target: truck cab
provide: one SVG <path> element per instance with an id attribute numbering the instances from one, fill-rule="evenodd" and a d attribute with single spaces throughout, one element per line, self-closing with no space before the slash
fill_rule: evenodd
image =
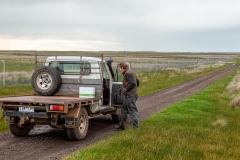
<path id="1" fill-rule="evenodd" d="M 113 72 L 112 64 L 113 60 L 110 58 L 106 61 L 100 58 L 81 56 L 51 56 L 46 59 L 45 66 L 50 66 L 56 68 L 59 72 L 62 81 L 59 90 L 53 95 L 67 95 L 78 96 L 80 87 L 90 87 L 94 88 L 95 92 L 95 97 L 99 97 L 100 99 L 99 105 L 92 111 L 95 112 L 107 107 L 116 106 L 121 105 L 123 96 L 122 91 L 122 82 L 116 82 L 117 78 L 117 72 Z"/>

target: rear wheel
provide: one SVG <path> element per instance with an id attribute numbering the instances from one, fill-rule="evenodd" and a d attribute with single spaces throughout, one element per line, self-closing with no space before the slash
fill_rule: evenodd
<path id="1" fill-rule="evenodd" d="M 89 121 L 88 116 L 87 110 L 86 110 L 83 106 L 80 111 L 79 116 L 76 120 L 75 118 L 75 127 L 73 128 L 67 128 L 67 134 L 69 138 L 69 139 L 74 140 L 81 140 L 85 138 L 87 134 L 88 130 Z"/>
<path id="2" fill-rule="evenodd" d="M 29 133 L 31 129 L 31 125 L 29 124 L 23 124 L 22 127 L 18 127 L 20 126 L 13 124 L 8 125 L 10 126 L 10 130 L 13 135 L 19 137 L 25 136 L 29 134 L 27 133 Z"/>

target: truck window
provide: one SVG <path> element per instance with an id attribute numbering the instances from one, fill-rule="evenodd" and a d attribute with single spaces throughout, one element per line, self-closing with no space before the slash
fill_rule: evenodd
<path id="1" fill-rule="evenodd" d="M 88 62 L 59 62 L 61 61 L 57 62 L 57 65 L 55 65 L 55 62 L 50 62 L 50 64 L 49 65 L 54 67 L 57 66 L 57 68 L 61 74 L 75 74 L 90 75 L 91 73 L 91 64 Z"/>

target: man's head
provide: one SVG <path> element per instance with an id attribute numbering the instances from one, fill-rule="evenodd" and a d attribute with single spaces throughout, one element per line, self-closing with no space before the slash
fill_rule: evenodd
<path id="1" fill-rule="evenodd" d="M 120 72 L 122 73 L 129 68 L 127 64 L 123 62 L 121 62 L 118 67 L 119 67 Z"/>

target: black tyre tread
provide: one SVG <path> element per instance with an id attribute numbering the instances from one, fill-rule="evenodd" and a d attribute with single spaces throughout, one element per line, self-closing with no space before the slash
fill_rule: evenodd
<path id="1" fill-rule="evenodd" d="M 54 94 L 60 89 L 62 82 L 61 77 L 57 69 L 50 66 L 43 66 L 38 68 L 37 68 L 34 72 L 32 76 L 31 82 L 32 84 L 32 86 L 35 92 L 40 95 L 45 96 L 49 96 Z M 39 74 L 43 72 L 46 72 L 50 74 L 51 75 L 53 80 L 53 84 L 51 88 L 48 90 L 43 90 L 38 87 L 36 83 L 36 79 Z"/>
<path id="2" fill-rule="evenodd" d="M 88 113 L 87 111 L 83 106 L 80 111 L 79 118 L 81 114 L 84 114 L 87 119 L 87 122 L 86 127 L 84 133 L 80 133 L 79 130 L 79 128 L 80 124 L 78 120 L 76 118 L 75 127 L 76 128 L 68 128 L 67 130 L 67 134 L 69 138 L 69 139 L 74 140 L 81 140 L 85 138 L 87 134 L 88 130 L 89 121 L 88 117 Z"/>
<path id="3" fill-rule="evenodd" d="M 119 123 L 120 121 L 120 115 L 112 114 L 112 121 L 115 123 Z"/>
<path id="4" fill-rule="evenodd" d="M 9 127 L 10 125 L 10 130 L 13 135 L 19 137 L 25 136 L 29 134 L 27 133 L 29 133 L 31 129 L 30 126 L 20 127 L 14 124 L 10 124 Z"/>
<path id="5" fill-rule="evenodd" d="M 68 137 L 70 140 L 74 140 L 75 138 L 73 131 L 73 129 L 69 128 L 68 127 L 67 132 Z"/>

